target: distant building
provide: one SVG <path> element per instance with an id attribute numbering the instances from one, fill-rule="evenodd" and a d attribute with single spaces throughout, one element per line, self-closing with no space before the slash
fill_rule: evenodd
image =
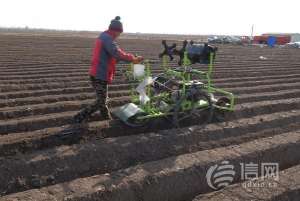
<path id="1" fill-rule="evenodd" d="M 273 39 L 275 40 L 277 45 L 283 45 L 290 42 L 291 40 L 291 36 L 287 34 L 282 34 L 278 33 L 274 34 L 273 33 L 269 33 L 267 34 L 263 34 L 260 36 L 254 36 L 254 43 L 263 44 L 267 44 L 269 39 L 271 38 L 275 38 Z"/>
<path id="2" fill-rule="evenodd" d="M 265 33 L 267 34 L 262 34 L 265 35 L 280 36 L 287 36 L 291 37 L 291 41 L 289 42 L 299 42 L 300 40 L 300 33 Z"/>
<path id="3" fill-rule="evenodd" d="M 300 33 L 266 33 L 259 36 L 255 36 L 253 41 L 255 42 L 253 43 L 263 44 L 267 44 L 269 37 L 275 37 L 276 39 L 276 44 L 281 45 L 283 45 L 290 42 L 299 42 L 300 40 Z"/>

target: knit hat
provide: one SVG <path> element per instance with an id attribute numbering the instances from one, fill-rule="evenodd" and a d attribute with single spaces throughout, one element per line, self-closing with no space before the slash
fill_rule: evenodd
<path id="1" fill-rule="evenodd" d="M 111 20 L 110 27 L 109 25 L 109 30 L 117 31 L 119 32 L 123 32 L 123 26 L 121 22 L 120 21 L 121 18 L 118 16 L 116 16 L 115 19 Z"/>

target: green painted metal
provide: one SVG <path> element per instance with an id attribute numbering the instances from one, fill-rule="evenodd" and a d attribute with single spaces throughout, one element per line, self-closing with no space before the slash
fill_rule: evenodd
<path id="1" fill-rule="evenodd" d="M 202 71 L 191 68 L 191 63 L 188 57 L 187 51 L 185 52 L 183 61 L 183 65 L 180 70 L 171 69 L 169 65 L 167 56 L 163 56 L 162 61 L 162 67 L 164 71 L 164 75 L 168 77 L 176 77 L 182 84 L 182 88 L 180 91 L 182 97 L 185 94 L 188 86 L 193 81 L 192 76 L 197 77 L 203 84 L 203 90 L 209 94 L 210 94 L 212 98 L 214 93 L 222 94 L 230 100 L 230 103 L 224 106 L 221 106 L 214 104 L 214 107 L 220 110 L 229 111 L 234 111 L 235 96 L 231 93 L 222 89 L 213 87 L 213 82 L 211 78 L 213 71 L 213 61 L 214 55 L 210 53 L 210 57 L 207 71 Z M 163 93 L 156 95 L 151 94 L 151 86 L 146 86 L 146 95 L 151 99 L 144 105 L 139 104 L 139 97 L 135 89 L 137 85 L 137 82 L 143 81 L 146 77 L 151 77 L 151 73 L 150 64 L 148 60 L 145 61 L 146 68 L 146 72 L 144 76 L 138 79 L 134 79 L 133 74 L 133 64 L 130 65 L 126 74 L 128 79 L 132 81 L 131 88 L 132 103 L 134 103 L 139 109 L 145 113 L 145 115 L 136 117 L 140 120 L 144 120 L 166 116 L 172 115 L 172 112 L 168 111 L 163 111 L 159 109 L 155 103 L 159 100 L 164 100 L 171 104 L 176 104 L 171 101 L 168 93 Z M 190 101 L 184 101 L 182 104 L 183 111 L 187 111 L 196 105 Z M 130 117 L 131 111 L 124 111 L 125 114 L 119 114 L 121 120 L 125 121 Z M 208 102 L 201 100 L 196 103 L 197 108 L 204 108 L 208 106 Z M 118 111 L 122 113 L 122 108 Z"/>

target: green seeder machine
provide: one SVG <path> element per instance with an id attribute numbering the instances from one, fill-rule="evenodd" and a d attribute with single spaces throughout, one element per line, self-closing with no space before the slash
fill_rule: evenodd
<path id="1" fill-rule="evenodd" d="M 191 67 L 191 60 L 188 51 L 184 51 L 182 66 L 177 67 L 172 69 L 167 60 L 167 55 L 162 55 L 162 63 L 163 73 L 153 76 L 150 69 L 149 61 L 145 61 L 145 69 L 143 75 L 135 76 L 135 67 L 132 63 L 127 70 L 126 76 L 132 85 L 131 94 L 131 102 L 115 110 L 113 114 L 126 124 L 133 127 L 144 126 L 150 121 L 155 119 L 164 118 L 172 122 L 174 126 L 178 127 L 184 124 L 184 122 L 193 120 L 202 124 L 211 122 L 214 118 L 220 120 L 224 119 L 224 114 L 234 110 L 234 94 L 221 89 L 213 87 L 212 79 L 211 79 L 213 71 L 214 53 L 209 53 L 208 67 L 207 71 L 196 70 Z"/>

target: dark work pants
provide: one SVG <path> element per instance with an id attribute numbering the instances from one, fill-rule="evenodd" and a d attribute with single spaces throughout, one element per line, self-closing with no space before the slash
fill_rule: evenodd
<path id="1" fill-rule="evenodd" d="M 109 110 L 107 105 L 107 101 L 108 85 L 107 81 L 100 80 L 95 78 L 91 76 L 90 78 L 91 82 L 92 85 L 96 93 L 96 98 L 95 102 L 90 105 L 87 106 L 80 111 L 76 116 L 79 120 L 83 120 L 89 117 L 95 112 L 99 110 L 103 118 L 107 119 L 111 118 Z"/>

